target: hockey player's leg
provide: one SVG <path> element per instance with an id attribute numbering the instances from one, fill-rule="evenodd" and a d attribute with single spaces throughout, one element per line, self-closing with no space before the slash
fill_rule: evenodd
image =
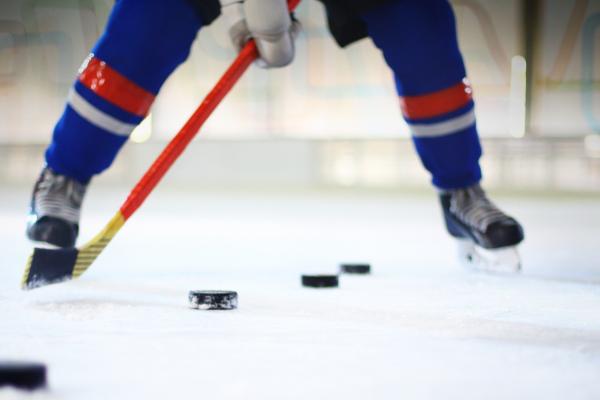
<path id="1" fill-rule="evenodd" d="M 106 29 L 82 67 L 79 75 L 69 94 L 65 110 L 55 127 L 52 140 L 46 152 L 46 165 L 36 183 L 32 197 L 27 230 L 27 235 L 32 241 L 57 247 L 73 247 L 78 234 L 80 210 L 86 188 L 92 177 L 108 168 L 134 128 L 143 120 L 162 84 L 175 68 L 187 58 L 193 41 L 202 24 L 201 18 L 186 0 L 118 0 L 113 10 Z"/>
<path id="2" fill-rule="evenodd" d="M 523 240 L 523 230 L 516 220 L 506 215 L 489 201 L 479 184 L 481 173 L 479 162 L 481 151 L 476 125 L 471 88 L 466 78 L 466 72 L 457 42 L 454 15 L 447 0 L 397 0 L 378 7 L 362 15 L 370 35 L 377 47 L 381 49 L 386 60 L 394 73 L 404 116 L 411 130 L 415 146 L 423 164 L 432 175 L 433 184 L 440 190 L 440 199 L 448 232 L 459 241 L 462 259 L 471 265 L 487 269 L 517 271 L 521 266 L 514 247 Z"/>

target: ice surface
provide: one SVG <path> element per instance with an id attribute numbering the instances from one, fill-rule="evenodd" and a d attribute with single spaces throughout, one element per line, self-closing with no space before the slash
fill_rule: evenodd
<path id="1" fill-rule="evenodd" d="M 455 259 L 455 248 L 441 226 L 440 212 L 433 196 L 403 195 L 297 194 L 189 193 L 158 191 L 124 229 L 81 280 L 23 293 L 17 288 L 29 246 L 22 237 L 28 190 L 3 190 L 0 211 L 0 359 L 37 360 L 49 363 L 49 391 L 32 395 L 5 389 L 0 391 L 0 399 L 250 399 L 533 399 L 599 399 L 600 391 L 600 206 L 597 200 L 499 198 L 497 202 L 523 221 L 528 239 L 522 248 L 524 271 L 521 276 L 495 276 L 464 271 Z M 339 262 L 371 262 L 372 276 L 343 276 L 339 290 L 302 289 L 300 273 L 334 273 Z M 110 218 L 126 191 L 93 192 L 84 210 L 83 236 L 88 238 Z M 231 289 L 239 292 L 239 310 L 215 312 L 191 310 L 186 302 L 189 289 Z"/>

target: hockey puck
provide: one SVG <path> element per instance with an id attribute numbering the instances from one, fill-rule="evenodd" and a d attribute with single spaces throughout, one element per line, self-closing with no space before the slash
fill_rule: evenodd
<path id="1" fill-rule="evenodd" d="M 238 304 L 238 294 L 234 291 L 225 291 L 203 290 L 201 291 L 190 291 L 188 296 L 191 308 L 203 310 L 232 310 L 237 308 Z"/>
<path id="2" fill-rule="evenodd" d="M 32 390 L 42 388 L 46 386 L 46 366 L 40 363 L 20 362 L 14 362 L 0 362 L 0 387 L 7 386 L 11 386 L 19 389 Z"/>
<path id="3" fill-rule="evenodd" d="M 331 288 L 339 286 L 339 280 L 337 275 L 302 275 L 302 285 L 306 287 L 321 288 Z"/>
<path id="4" fill-rule="evenodd" d="M 362 263 L 361 264 L 355 263 L 351 263 L 353 264 L 341 264 L 340 268 L 341 272 L 345 273 L 346 274 L 370 274 L 371 270 L 371 268 L 370 264 L 366 264 Z"/>

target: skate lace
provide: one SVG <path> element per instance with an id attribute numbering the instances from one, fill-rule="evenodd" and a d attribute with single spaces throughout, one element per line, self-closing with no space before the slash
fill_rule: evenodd
<path id="1" fill-rule="evenodd" d="M 63 198 L 69 201 L 70 205 L 80 208 L 85 190 L 83 185 L 65 176 L 50 173 L 46 173 L 40 183 L 39 188 L 40 192 L 45 192 L 46 196 L 54 196 Z"/>
<path id="2" fill-rule="evenodd" d="M 480 186 L 476 185 L 468 188 L 457 190 L 452 197 L 450 208 L 451 212 L 457 216 L 462 222 L 483 232 L 487 230 L 488 226 L 495 222 L 503 221 L 510 218 L 505 214 L 488 199 Z"/>
<path id="3" fill-rule="evenodd" d="M 79 221 L 80 210 L 86 188 L 86 186 L 72 179 L 62 175 L 56 174 L 46 169 L 37 187 L 35 198 L 37 212 L 41 216 L 47 215 L 65 219 L 75 223 Z"/>

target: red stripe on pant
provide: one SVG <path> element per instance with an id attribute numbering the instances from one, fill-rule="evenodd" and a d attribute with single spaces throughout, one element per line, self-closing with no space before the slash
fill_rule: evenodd
<path id="1" fill-rule="evenodd" d="M 440 116 L 457 110 L 467 105 L 472 99 L 472 88 L 466 78 L 462 82 L 449 88 L 428 94 L 416 96 L 405 96 L 400 98 L 401 106 L 404 117 L 408 119 L 425 119 Z"/>
<path id="2" fill-rule="evenodd" d="M 114 105 L 128 112 L 141 117 L 146 116 L 155 98 L 154 94 L 147 91 L 110 67 L 107 63 L 92 56 L 81 72 L 78 79 L 81 83 L 100 97 Z"/>

